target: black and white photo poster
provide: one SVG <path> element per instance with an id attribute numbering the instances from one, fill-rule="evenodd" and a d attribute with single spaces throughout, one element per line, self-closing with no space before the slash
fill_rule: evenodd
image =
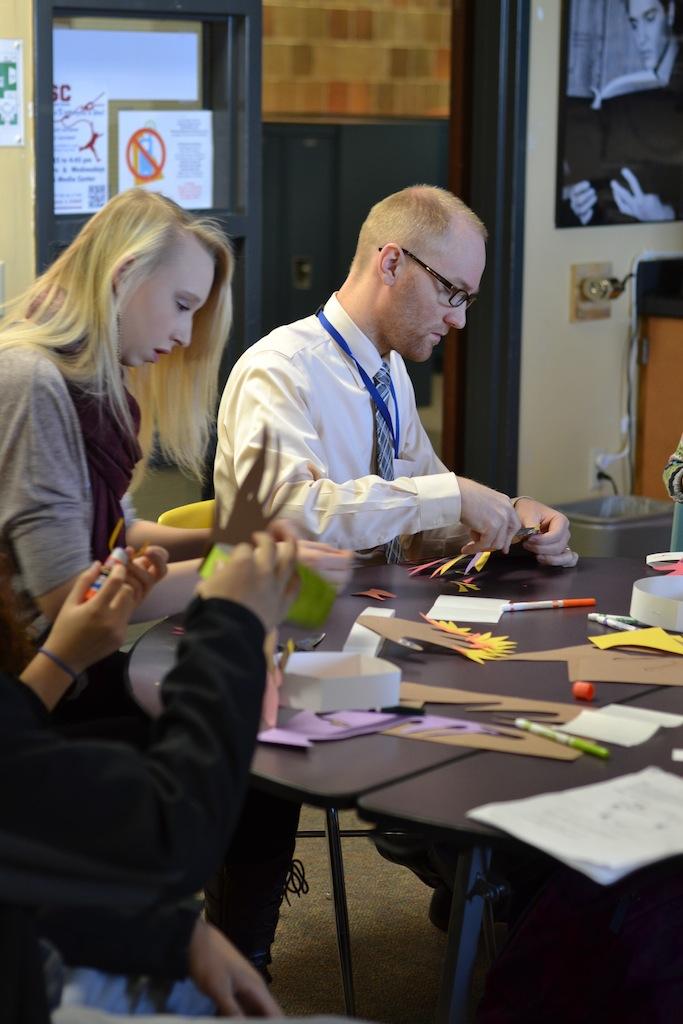
<path id="1" fill-rule="evenodd" d="M 560 227 L 683 220 L 683 42 L 680 37 L 683 18 L 683 0 L 565 0 L 558 142 L 558 174 L 556 224 Z"/>

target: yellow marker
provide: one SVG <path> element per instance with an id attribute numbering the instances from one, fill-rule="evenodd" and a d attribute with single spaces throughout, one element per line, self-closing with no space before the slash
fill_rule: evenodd
<path id="1" fill-rule="evenodd" d="M 118 536 L 122 529 L 124 524 L 124 518 L 120 517 L 117 522 L 109 538 L 108 543 L 108 547 L 109 551 L 113 551 Z"/>

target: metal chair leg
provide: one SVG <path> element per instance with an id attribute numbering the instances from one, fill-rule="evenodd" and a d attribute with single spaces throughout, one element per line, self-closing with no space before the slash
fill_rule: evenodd
<path id="1" fill-rule="evenodd" d="M 336 808 L 326 808 L 326 814 L 328 843 L 338 948 L 346 1015 L 356 1017 L 348 914 L 338 814 Z"/>

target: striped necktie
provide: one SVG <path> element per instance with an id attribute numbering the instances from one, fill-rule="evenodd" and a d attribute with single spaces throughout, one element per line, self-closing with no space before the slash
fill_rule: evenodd
<path id="1" fill-rule="evenodd" d="M 394 480 L 394 458 L 393 439 L 388 426 L 379 409 L 375 405 L 376 450 L 376 463 L 377 475 L 386 480 Z M 389 366 L 384 360 L 380 369 L 374 377 L 373 381 L 380 396 L 388 410 L 390 403 L 390 371 Z M 399 537 L 395 537 L 384 545 L 385 555 L 387 563 L 393 564 L 401 561 L 401 546 Z"/>

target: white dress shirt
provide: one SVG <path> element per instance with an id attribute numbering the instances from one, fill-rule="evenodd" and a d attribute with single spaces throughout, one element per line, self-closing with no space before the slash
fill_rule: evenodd
<path id="1" fill-rule="evenodd" d="M 295 521 L 304 537 L 358 550 L 373 548 L 399 535 L 412 535 L 458 524 L 460 512 L 460 494 L 456 478 L 437 457 L 418 416 L 412 384 L 400 355 L 391 351 L 389 362 L 400 418 L 399 458 L 394 460 L 395 480 L 384 480 L 376 474 L 374 406 L 355 364 L 313 315 L 277 329 L 248 349 L 235 364 L 223 393 L 218 418 L 218 445 L 215 466 L 215 491 L 228 509 L 258 450 L 264 424 L 280 444 L 280 466 L 275 496 L 286 501 L 281 514 Z M 352 321 L 334 295 L 324 307 L 325 316 L 335 326 L 371 379 L 383 362 L 375 346 Z M 395 427 L 395 409 L 391 400 L 388 407 Z"/>

